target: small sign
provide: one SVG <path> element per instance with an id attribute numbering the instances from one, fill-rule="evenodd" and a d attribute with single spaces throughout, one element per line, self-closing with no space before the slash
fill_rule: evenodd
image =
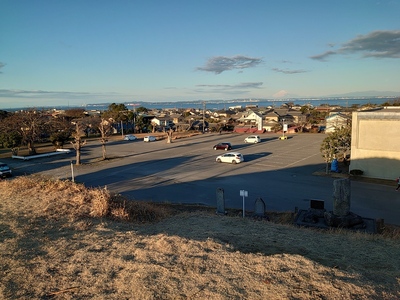
<path id="1" fill-rule="evenodd" d="M 224 215 L 225 213 L 225 206 L 224 189 L 222 188 L 217 188 L 216 192 L 217 204 L 217 214 L 221 214 Z"/>
<path id="2" fill-rule="evenodd" d="M 244 197 L 248 197 L 248 191 L 244 190 L 240 190 L 240 196 Z"/>
<path id="3" fill-rule="evenodd" d="M 245 198 L 248 197 L 248 191 L 244 190 L 240 190 L 240 196 L 244 197 L 243 198 L 243 219 L 245 216 Z"/>

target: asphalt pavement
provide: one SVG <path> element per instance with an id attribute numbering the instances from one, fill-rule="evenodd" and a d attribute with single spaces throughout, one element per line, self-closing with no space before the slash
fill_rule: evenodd
<path id="1" fill-rule="evenodd" d="M 121 194 L 131 199 L 158 202 L 193 204 L 199 204 L 216 207 L 216 189 L 224 189 L 225 208 L 242 208 L 244 199 L 246 210 L 254 210 L 254 203 L 257 198 L 264 199 L 267 211 L 294 211 L 298 209 L 308 209 L 310 200 L 324 200 L 326 210 L 333 210 L 333 181 L 340 179 L 340 175 L 328 176 L 323 172 L 325 165 L 319 149 L 325 134 L 293 134 L 286 140 L 280 140 L 276 134 L 261 134 L 261 144 L 244 144 L 244 138 L 248 135 L 234 134 L 206 134 L 174 140 L 170 145 L 164 140 L 146 143 L 142 140 L 128 141 L 116 140 L 108 143 L 106 147 L 108 160 L 103 161 L 101 147 L 99 141 L 91 141 L 82 148 L 82 165 L 76 166 L 74 153 L 36 159 L 26 161 L 8 158 L 1 160 L 8 163 L 16 176 L 36 173 L 63 179 L 73 179 L 90 187 L 107 187 L 110 191 Z M 396 183 L 351 180 L 351 211 L 365 218 L 384 219 L 385 223 L 400 225 L 400 192 L 395 191 Z M 232 151 L 242 152 L 246 161 L 236 165 L 215 162 L 215 157 L 225 151 L 212 149 L 213 145 L 219 142 L 231 142 L 233 147 Z M 243 198 L 240 194 L 241 189 L 248 192 L 248 197 Z"/>

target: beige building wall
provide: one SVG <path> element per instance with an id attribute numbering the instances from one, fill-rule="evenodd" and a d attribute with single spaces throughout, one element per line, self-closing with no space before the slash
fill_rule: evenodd
<path id="1" fill-rule="evenodd" d="M 363 176 L 367 177 L 393 180 L 400 176 L 400 108 L 386 108 L 381 110 L 360 112 L 353 112 L 352 121 L 351 159 L 350 166 L 350 170 L 357 169 L 364 171 Z"/>

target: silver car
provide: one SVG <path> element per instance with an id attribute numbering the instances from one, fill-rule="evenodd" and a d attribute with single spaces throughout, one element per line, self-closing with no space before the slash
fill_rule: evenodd
<path id="1" fill-rule="evenodd" d="M 245 143 L 257 143 L 261 142 L 261 140 L 259 136 L 257 135 L 251 135 L 247 137 L 244 140 Z"/>
<path id="2" fill-rule="evenodd" d="M 129 141 L 133 141 L 137 139 L 136 136 L 129 134 L 130 135 L 125 135 L 124 140 Z"/>
<path id="3" fill-rule="evenodd" d="M 244 158 L 242 154 L 238 152 L 230 152 L 226 153 L 217 157 L 216 158 L 216 162 L 222 163 L 221 162 L 236 164 L 244 161 Z"/>
<path id="4" fill-rule="evenodd" d="M 143 140 L 145 142 L 149 142 L 156 141 L 156 137 L 152 136 L 145 136 Z"/>

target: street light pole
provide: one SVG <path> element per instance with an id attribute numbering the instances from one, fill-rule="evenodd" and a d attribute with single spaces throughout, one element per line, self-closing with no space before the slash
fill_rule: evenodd
<path id="1" fill-rule="evenodd" d="M 205 125 L 205 102 L 203 102 L 203 120 L 202 131 L 204 134 L 205 131 L 205 127 L 204 129 Z"/>
<path id="2" fill-rule="evenodd" d="M 283 136 L 282 134 L 283 138 L 285 137 L 284 132 L 284 123 L 285 119 L 282 119 L 282 128 Z"/>

